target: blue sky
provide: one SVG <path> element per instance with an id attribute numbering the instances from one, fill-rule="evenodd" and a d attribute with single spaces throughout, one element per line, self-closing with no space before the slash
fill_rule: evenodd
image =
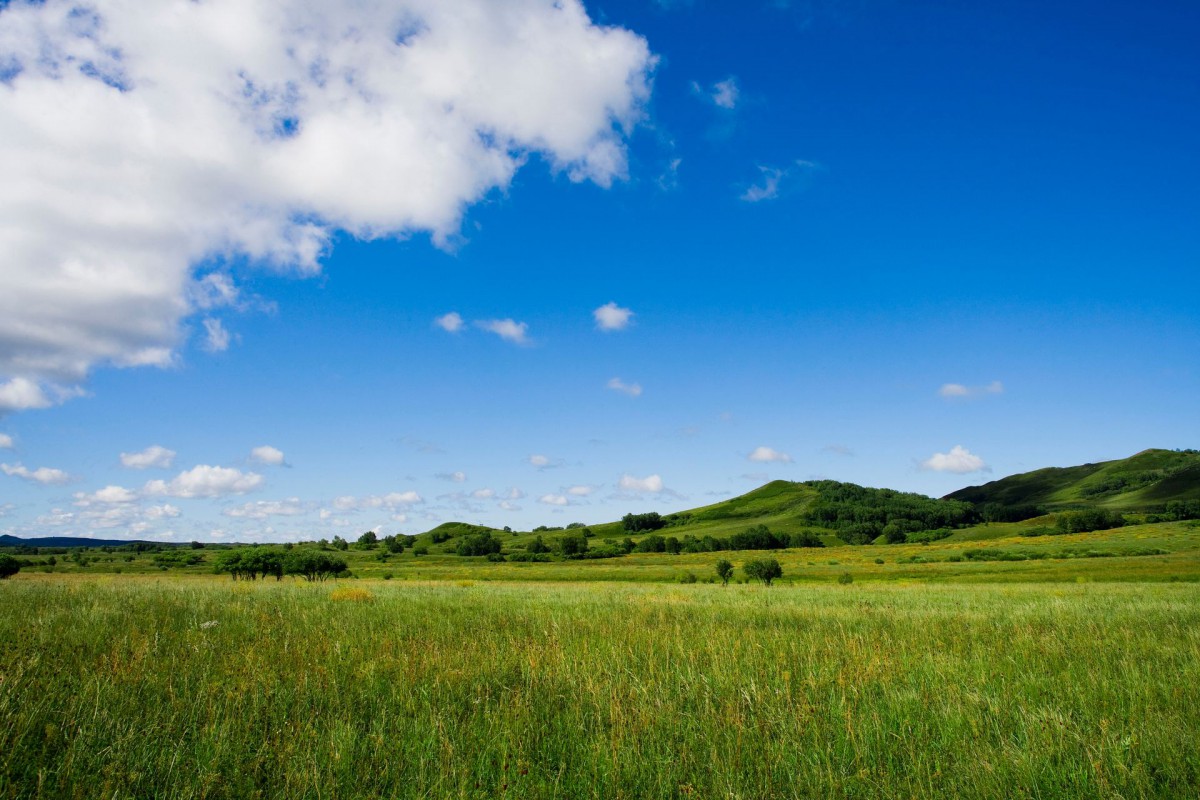
<path id="1" fill-rule="evenodd" d="M 314 49 L 355 76 L 348 99 L 280 60 L 156 45 L 127 4 L 0 3 L 0 137 L 16 142 L 0 166 L 21 177 L 0 190 L 0 241 L 12 255 L 0 274 L 0 530 L 9 534 L 273 541 L 426 529 L 453 518 L 521 529 L 699 506 L 776 479 L 830 478 L 937 495 L 1027 469 L 1124 457 L 1145 448 L 1200 444 L 1200 313 L 1196 313 L 1200 250 L 1200 8 L 1179 3 L 1008 3 L 990 9 L 955 3 L 586 3 L 586 16 L 532 0 L 505 11 L 522 25 L 464 25 L 479 0 L 398 3 L 403 21 L 413 58 L 375 74 L 334 45 L 362 7 L 339 16 L 285 0 L 210 5 L 194 29 L 221 45 L 231 20 L 244 13 L 254 53 Z M 191 90 L 202 100 L 185 112 L 172 99 Z"/>

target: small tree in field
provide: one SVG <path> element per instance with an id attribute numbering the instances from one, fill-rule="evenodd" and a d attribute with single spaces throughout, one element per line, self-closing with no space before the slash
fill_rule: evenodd
<path id="1" fill-rule="evenodd" d="M 0 554 L 0 579 L 5 579 L 19 572 L 21 567 L 21 562 L 12 556 L 5 554 Z"/>
<path id="2" fill-rule="evenodd" d="M 723 586 L 727 586 L 734 573 L 734 567 L 732 563 L 725 559 L 719 559 L 715 566 L 716 575 L 721 581 Z"/>
<path id="3" fill-rule="evenodd" d="M 751 561 L 742 566 L 747 578 L 761 581 L 768 588 L 776 578 L 782 577 L 782 569 L 778 561 L 774 558 Z"/>

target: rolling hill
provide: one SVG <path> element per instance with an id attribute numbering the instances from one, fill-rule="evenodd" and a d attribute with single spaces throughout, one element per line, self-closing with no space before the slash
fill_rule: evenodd
<path id="1" fill-rule="evenodd" d="M 1200 451 L 1148 449 L 1128 458 L 1064 468 L 1051 467 L 1007 477 L 979 486 L 968 487 L 946 495 L 944 499 L 970 502 L 979 507 L 991 503 L 1009 507 L 1022 506 L 1040 506 L 1049 511 L 1085 507 L 1098 507 L 1119 511 L 1157 510 L 1170 501 L 1200 500 Z"/>

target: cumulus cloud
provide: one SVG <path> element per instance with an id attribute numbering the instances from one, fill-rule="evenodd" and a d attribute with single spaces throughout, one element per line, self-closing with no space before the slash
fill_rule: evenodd
<path id="1" fill-rule="evenodd" d="M 629 326 L 634 315 L 632 310 L 618 306 L 615 302 L 610 302 L 592 311 L 597 329 L 607 332 L 623 330 Z"/>
<path id="2" fill-rule="evenodd" d="M 91 493 L 77 492 L 73 495 L 73 504 L 78 507 L 85 508 L 100 505 L 118 505 L 132 503 L 138 501 L 138 494 L 130 489 L 114 485 L 110 485 Z"/>
<path id="3" fill-rule="evenodd" d="M 624 474 L 619 481 L 619 488 L 623 491 L 638 493 L 660 493 L 664 492 L 664 483 L 660 476 L 656 474 L 643 478 L 638 478 L 628 474 Z"/>
<path id="4" fill-rule="evenodd" d="M 539 498 L 538 502 L 544 504 L 556 506 L 565 506 L 569 504 L 569 500 L 566 496 L 559 494 L 546 494 Z"/>
<path id="5" fill-rule="evenodd" d="M 766 446 L 758 446 L 746 456 L 749 461 L 763 463 L 777 462 L 784 463 L 791 463 L 794 459 L 788 454 Z"/>
<path id="6" fill-rule="evenodd" d="M 120 460 L 123 466 L 133 469 L 162 468 L 166 469 L 171 467 L 177 454 L 173 450 L 157 445 L 153 445 L 137 453 L 120 453 Z"/>
<path id="7" fill-rule="evenodd" d="M 282 451 L 270 445 L 264 445 L 253 448 L 250 455 L 250 462 L 260 464 L 274 466 L 280 466 L 285 464 L 285 457 Z"/>
<path id="8" fill-rule="evenodd" d="M 527 323 L 516 321 L 510 318 L 505 319 L 483 320 L 474 323 L 481 329 L 495 334 L 501 338 L 512 343 L 524 345 L 529 343 L 527 334 L 528 328 Z"/>
<path id="9" fill-rule="evenodd" d="M 212 353 L 224 352 L 229 348 L 232 337 L 231 333 L 225 328 L 223 323 L 220 319 L 212 318 L 205 318 L 202 322 L 205 332 L 204 349 Z"/>
<path id="10" fill-rule="evenodd" d="M 144 494 L 150 496 L 166 496 L 180 498 L 214 498 L 223 496 L 244 494 L 259 488 L 264 482 L 263 476 L 252 472 L 243 472 L 234 468 L 205 465 L 199 465 L 190 470 L 182 472 L 169 481 L 155 480 L 148 482 L 143 489 Z"/>
<path id="11" fill-rule="evenodd" d="M 19 463 L 12 465 L 5 463 L 0 464 L 0 468 L 6 475 L 45 485 L 66 483 L 71 480 L 70 475 L 64 471 L 54 468 L 42 467 L 32 470 Z"/>
<path id="12" fill-rule="evenodd" d="M 698 82 L 692 82 L 692 90 L 696 95 L 705 99 L 722 109 L 731 110 L 737 106 L 740 98 L 740 90 L 736 77 L 730 76 L 724 80 L 713 83 L 709 88 L 702 87 Z"/>
<path id="13" fill-rule="evenodd" d="M 116 0 L 85 6 L 68 0 L 0 4 L 0 142 L 0 253 L 0 411 L 44 407 L 64 398 L 53 387 L 77 385 L 97 364 L 169 366 L 181 341 L 182 320 L 198 310 L 239 305 L 238 291 L 225 273 L 197 275 L 196 265 L 235 258 L 282 271 L 312 275 L 339 231 L 367 240 L 428 232 L 439 245 L 455 239 L 465 207 L 504 187 L 532 154 L 572 180 L 607 186 L 626 175 L 625 138 L 643 116 L 655 62 L 644 39 L 620 27 L 593 25 L 579 0 L 528 0 L 499 4 L 486 0 L 413 0 L 311 3 L 306 0 L 220 0 L 186 3 Z"/>
<path id="14" fill-rule="evenodd" d="M 45 408 L 57 405 L 74 396 L 78 396 L 81 392 L 75 389 L 67 389 L 51 384 L 40 384 L 28 378 L 19 376 L 0 384 L 0 416 L 11 412 Z M 0 286 L 3 286 L 3 273 L 0 271 Z M 4 301 L 0 297 L 0 308 Z M 5 323 L 0 319 L 0 327 Z"/>
<path id="15" fill-rule="evenodd" d="M 963 474 L 990 470 L 983 460 L 960 445 L 956 445 L 947 453 L 936 453 L 921 463 L 921 468 L 925 470 Z"/>
<path id="16" fill-rule="evenodd" d="M 456 312 L 450 312 L 446 314 L 438 317 L 434 320 L 434 324 L 444 330 L 451 333 L 459 332 L 464 326 L 464 321 L 461 315 Z"/>
<path id="17" fill-rule="evenodd" d="M 11 435 L 0 433 L 0 449 L 12 449 L 14 446 L 14 441 Z"/>
<path id="18" fill-rule="evenodd" d="M 966 398 L 992 394 L 999 394 L 1004 392 L 1004 387 L 1001 381 L 994 381 L 984 386 L 970 386 L 954 383 L 943 384 L 938 391 L 938 395 L 946 399 Z"/>
<path id="19" fill-rule="evenodd" d="M 293 497 L 282 500 L 249 502 L 242 505 L 226 508 L 221 512 L 226 516 L 234 518 L 240 518 L 260 520 L 278 516 L 286 517 L 303 515 L 309 513 L 310 508 L 298 498 Z"/>
<path id="20" fill-rule="evenodd" d="M 634 383 L 627 384 L 618 377 L 614 377 L 608 381 L 606 385 L 608 389 L 626 394 L 631 397 L 638 397 L 644 392 L 640 384 Z"/>

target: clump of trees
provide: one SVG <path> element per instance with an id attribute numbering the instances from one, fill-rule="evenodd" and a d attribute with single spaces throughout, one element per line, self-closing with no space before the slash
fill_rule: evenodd
<path id="1" fill-rule="evenodd" d="M 743 564 L 743 571 L 748 579 L 761 581 L 767 587 L 771 586 L 773 581 L 783 575 L 782 567 L 775 558 L 753 560 Z"/>
<path id="2" fill-rule="evenodd" d="M 252 547 L 229 550 L 221 553 L 213 567 L 216 573 L 229 573 L 234 580 L 254 580 L 271 576 L 280 581 L 285 574 L 302 577 L 309 581 L 322 580 L 347 573 L 347 565 L 345 560 L 328 552 L 312 548 L 295 548 L 288 550 L 277 548 Z"/>
<path id="3" fill-rule="evenodd" d="M 18 573 L 21 568 L 21 561 L 13 556 L 6 554 L 0 554 L 0 579 L 6 579 Z"/>
<path id="4" fill-rule="evenodd" d="M 818 497 L 804 517 L 807 524 L 834 529 L 840 539 L 850 544 L 868 544 L 887 532 L 889 542 L 907 541 L 910 534 L 933 529 L 962 527 L 976 522 L 979 518 L 973 504 L 961 501 L 933 499 L 920 494 L 870 488 L 834 481 L 810 481 L 804 484 L 817 490 Z"/>
<path id="5" fill-rule="evenodd" d="M 627 514 L 622 518 L 622 522 L 624 530 L 634 533 L 648 531 L 659 530 L 667 524 L 658 512 L 649 512 L 642 514 Z"/>
<path id="6" fill-rule="evenodd" d="M 503 546 L 501 541 L 493 536 L 489 530 L 481 533 L 467 535 L 459 540 L 455 547 L 455 553 L 460 556 L 489 556 L 501 553 Z"/>
<path id="7" fill-rule="evenodd" d="M 1055 524 L 1059 532 L 1064 534 L 1104 530 L 1121 527 L 1125 524 L 1123 516 L 1119 513 L 1101 509 L 1086 509 L 1082 510 L 1058 513 Z"/>

